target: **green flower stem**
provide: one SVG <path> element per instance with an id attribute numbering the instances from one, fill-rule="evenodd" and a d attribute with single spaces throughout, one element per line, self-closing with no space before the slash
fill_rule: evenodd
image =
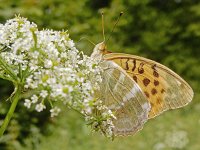
<path id="1" fill-rule="evenodd" d="M 3 68 L 6 72 L 7 73 L 15 80 L 17 80 L 17 76 L 15 74 L 12 70 L 7 63 L 4 62 L 1 56 L 0 57 L 0 64 L 1 68 Z"/>
<path id="2" fill-rule="evenodd" d="M 18 86 L 15 94 L 13 97 L 12 99 L 11 97 L 12 102 L 11 106 L 5 118 L 1 127 L 0 128 L 0 137 L 2 137 L 5 131 L 6 130 L 11 118 L 12 118 L 14 112 L 20 98 L 20 95 L 22 90 L 21 86 Z"/>

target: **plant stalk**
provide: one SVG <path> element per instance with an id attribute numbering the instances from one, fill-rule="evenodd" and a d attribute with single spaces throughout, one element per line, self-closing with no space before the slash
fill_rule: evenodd
<path id="1" fill-rule="evenodd" d="M 0 128 L 0 137 L 2 137 L 5 131 L 6 130 L 9 123 L 12 117 L 16 107 L 20 98 L 20 95 L 22 90 L 21 86 L 18 86 L 15 94 L 11 99 L 12 101 L 12 103 L 6 116 L 3 122 L 3 123 Z"/>

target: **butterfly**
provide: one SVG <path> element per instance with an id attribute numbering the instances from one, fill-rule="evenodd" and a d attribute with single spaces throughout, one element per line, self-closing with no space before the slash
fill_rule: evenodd
<path id="1" fill-rule="evenodd" d="M 114 126 L 114 132 L 113 130 L 115 136 L 122 135 L 131 135 L 142 129 L 145 122 L 149 119 L 161 114 L 161 113 L 170 109 L 174 109 L 182 107 L 188 104 L 192 99 L 194 94 L 192 89 L 189 84 L 185 81 L 178 75 L 174 72 L 165 66 L 159 63 L 149 59 L 133 55 L 120 53 L 113 53 L 106 50 L 106 45 L 104 41 L 96 45 L 91 56 L 92 58 L 97 59 L 101 62 L 100 65 L 103 69 L 102 78 L 102 82 L 100 86 L 100 90 L 98 92 L 99 97 L 107 107 L 113 111 L 117 119 L 113 119 Z"/>

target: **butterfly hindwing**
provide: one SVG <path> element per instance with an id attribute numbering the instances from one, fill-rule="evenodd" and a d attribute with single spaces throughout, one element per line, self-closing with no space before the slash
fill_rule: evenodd
<path id="1" fill-rule="evenodd" d="M 150 110 L 150 104 L 142 91 L 136 82 L 130 78 L 130 76 L 119 66 L 114 62 L 112 61 L 102 61 L 101 66 L 104 70 L 104 71 L 102 75 L 103 80 L 99 94 L 100 101 L 101 99 L 107 107 L 113 111 L 117 119 L 114 119 L 113 122 L 115 127 L 114 130 L 114 134 L 117 135 L 126 135 L 133 134 L 142 128 L 144 123 L 148 120 L 148 114 Z"/>
<path id="2" fill-rule="evenodd" d="M 151 105 L 151 110 L 149 113 L 149 118 L 151 118 L 158 115 L 164 111 L 177 108 L 184 106 L 190 102 L 192 100 L 193 96 L 193 91 L 191 87 L 179 76 L 171 70 L 163 65 L 160 64 L 154 61 L 141 57 L 133 55 L 117 53 L 112 53 L 104 55 L 104 60 L 111 61 L 112 61 L 118 64 L 121 68 L 125 70 L 128 75 L 138 84 L 142 91 L 146 96 Z"/>

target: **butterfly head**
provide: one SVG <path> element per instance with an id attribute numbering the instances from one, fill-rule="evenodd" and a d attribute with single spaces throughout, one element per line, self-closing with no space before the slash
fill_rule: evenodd
<path id="1" fill-rule="evenodd" d="M 100 53 L 104 53 L 106 50 L 106 46 L 105 42 L 100 42 L 102 43 L 98 43 L 95 47 L 94 50 L 98 50 Z"/>
<path id="2" fill-rule="evenodd" d="M 101 59 L 104 54 L 108 53 L 107 49 L 106 51 L 106 46 L 105 42 L 100 42 L 102 43 L 99 43 L 94 47 L 93 52 L 91 55 L 92 59 L 93 58 Z"/>

